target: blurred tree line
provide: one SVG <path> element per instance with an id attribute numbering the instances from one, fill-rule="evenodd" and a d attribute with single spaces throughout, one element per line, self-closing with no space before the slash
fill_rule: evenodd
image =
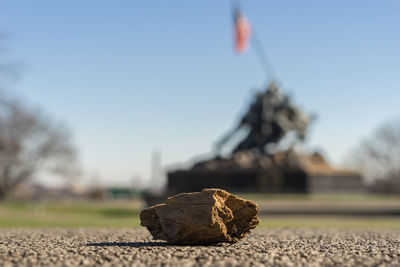
<path id="1" fill-rule="evenodd" d="M 352 153 L 351 158 L 353 165 L 365 175 L 371 191 L 379 193 L 400 193 L 400 119 L 395 119 L 397 120 L 389 121 L 380 127 L 368 138 L 361 143 Z"/>
<path id="2" fill-rule="evenodd" d="M 53 174 L 65 177 L 70 178 L 78 173 L 76 162 L 76 151 L 70 140 L 70 134 L 67 128 L 61 124 L 53 121 L 40 110 L 25 103 L 12 95 L 11 91 L 6 89 L 6 81 L 14 79 L 19 76 L 20 70 L 18 64 L 6 61 L 4 55 L 4 49 L 0 49 L 0 200 L 6 199 L 18 185 L 31 179 L 43 171 L 49 171 Z M 0 35 L 0 46 L 3 42 L 6 35 Z"/>

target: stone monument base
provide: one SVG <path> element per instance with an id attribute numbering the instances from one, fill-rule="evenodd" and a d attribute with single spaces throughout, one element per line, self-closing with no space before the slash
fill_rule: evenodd
<path id="1" fill-rule="evenodd" d="M 347 170 L 332 168 L 319 153 L 307 154 L 300 154 L 293 150 L 289 150 L 271 155 L 259 154 L 257 152 L 245 151 L 238 152 L 228 158 L 219 157 L 209 160 L 200 162 L 196 164 L 189 170 L 179 170 L 168 173 L 168 179 L 167 194 L 172 195 L 183 192 L 195 192 L 200 191 L 205 188 L 221 188 L 232 192 L 245 193 L 302 193 L 306 194 L 331 193 L 356 193 L 364 191 L 361 175 Z"/>

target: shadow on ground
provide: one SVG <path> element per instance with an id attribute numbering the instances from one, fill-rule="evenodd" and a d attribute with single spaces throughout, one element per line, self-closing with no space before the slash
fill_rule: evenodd
<path id="1" fill-rule="evenodd" d="M 164 247 L 168 247 L 189 246 L 223 246 L 220 244 L 173 244 L 165 242 L 103 242 L 99 243 L 89 243 L 85 245 L 87 246 L 108 247 L 160 247 L 158 246 Z"/>
<path id="2" fill-rule="evenodd" d="M 90 243 L 86 244 L 86 246 L 90 246 L 109 247 L 147 247 L 166 246 L 171 246 L 171 245 L 165 242 L 103 242 L 101 243 Z"/>

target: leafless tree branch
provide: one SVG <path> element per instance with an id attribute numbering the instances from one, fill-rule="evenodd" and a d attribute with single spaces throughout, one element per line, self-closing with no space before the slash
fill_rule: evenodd
<path id="1" fill-rule="evenodd" d="M 0 93 L 0 200 L 6 198 L 13 189 L 18 185 L 32 178 L 39 172 L 43 170 L 49 170 L 56 174 L 70 178 L 78 173 L 76 165 L 76 152 L 70 141 L 70 136 L 68 130 L 61 125 L 55 123 L 38 110 L 33 108 L 18 100 L 7 97 Z M 1 90 L 3 78 L 8 78 L 17 77 L 18 71 L 17 65 L 9 62 L 3 62 L 0 57 L 0 88 Z M 0 43 L 4 36 L 0 32 Z"/>
<path id="2" fill-rule="evenodd" d="M 367 139 L 356 148 L 351 155 L 352 165 L 355 166 L 363 172 L 368 180 L 372 185 L 373 190 L 390 193 L 400 193 L 400 118 L 384 125 L 375 131 L 370 138 Z"/>

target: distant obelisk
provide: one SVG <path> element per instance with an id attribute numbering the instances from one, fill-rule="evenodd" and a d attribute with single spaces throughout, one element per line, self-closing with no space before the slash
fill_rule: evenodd
<path id="1" fill-rule="evenodd" d="M 151 154 L 151 179 L 150 190 L 154 192 L 160 192 L 164 187 L 164 182 L 162 178 L 161 159 L 161 151 L 158 149 L 153 149 L 153 150 Z"/>

